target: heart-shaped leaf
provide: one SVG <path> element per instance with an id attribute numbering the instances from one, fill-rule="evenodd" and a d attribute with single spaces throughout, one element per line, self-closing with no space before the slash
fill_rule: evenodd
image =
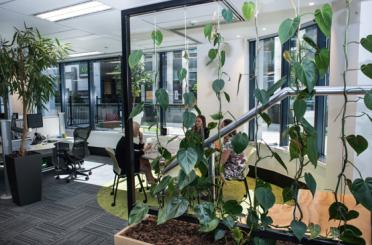
<path id="1" fill-rule="evenodd" d="M 203 29 L 204 33 L 204 35 L 210 42 L 212 35 L 213 26 L 212 24 L 208 24 L 206 25 L 205 25 Z"/>
<path id="2" fill-rule="evenodd" d="M 212 84 L 212 87 L 215 93 L 217 93 L 221 92 L 221 91 L 224 87 L 225 83 L 224 80 L 220 79 L 215 80 Z"/>
<path id="3" fill-rule="evenodd" d="M 242 8 L 242 10 L 243 16 L 246 21 L 250 21 L 254 15 L 255 9 L 255 5 L 254 3 L 250 1 L 251 2 L 244 2 Z"/>
<path id="4" fill-rule="evenodd" d="M 278 162 L 286 171 L 288 174 L 288 170 L 287 167 L 284 162 L 280 156 L 277 152 L 272 152 L 273 156 Z"/>
<path id="5" fill-rule="evenodd" d="M 227 23 L 231 23 L 233 19 L 233 13 L 231 9 L 223 9 L 222 11 L 222 15 L 225 20 Z"/>
<path id="6" fill-rule="evenodd" d="M 364 64 L 361 66 L 361 70 L 365 75 L 371 79 L 372 79 L 372 63 L 370 64 Z"/>
<path id="7" fill-rule="evenodd" d="M 368 109 L 372 110 L 372 90 L 369 91 L 365 94 L 364 101 L 365 104 Z"/>
<path id="8" fill-rule="evenodd" d="M 287 78 L 286 77 L 282 77 L 281 79 L 276 82 L 270 87 L 267 90 L 267 96 L 271 97 L 274 93 L 284 85 L 287 80 Z"/>
<path id="9" fill-rule="evenodd" d="M 315 194 L 317 185 L 315 180 L 313 176 L 312 177 L 311 173 L 305 173 L 304 177 L 305 179 L 306 184 L 309 189 L 311 192 L 314 198 Z"/>
<path id="10" fill-rule="evenodd" d="M 292 19 L 290 19 L 288 18 L 282 22 L 279 28 L 279 38 L 281 42 L 281 44 L 283 44 L 293 37 L 297 31 L 301 20 L 299 16 Z"/>
<path id="11" fill-rule="evenodd" d="M 255 92 L 256 99 L 263 105 L 267 103 L 268 102 L 270 97 L 267 92 L 268 91 L 266 91 L 262 89 L 256 89 Z"/>
<path id="12" fill-rule="evenodd" d="M 203 202 L 201 203 L 196 205 L 194 209 L 195 215 L 199 221 L 200 224 L 206 224 L 212 221 L 215 217 L 215 209 L 213 203 L 207 202 Z"/>
<path id="13" fill-rule="evenodd" d="M 307 136 L 306 144 L 307 154 L 310 161 L 313 165 L 315 167 L 317 167 L 318 158 L 317 141 L 317 136 L 316 134 L 312 134 Z"/>
<path id="14" fill-rule="evenodd" d="M 225 237 L 226 233 L 226 231 L 222 229 L 217 229 L 214 234 L 214 240 L 216 241 L 220 240 Z"/>
<path id="15" fill-rule="evenodd" d="M 321 229 L 320 225 L 316 224 L 310 223 L 309 227 L 308 227 L 310 231 L 310 239 L 313 239 L 318 237 L 321 231 Z"/>
<path id="16" fill-rule="evenodd" d="M 352 184 L 351 191 L 358 203 L 360 203 L 365 207 L 372 212 L 372 177 L 367 177 L 365 180 L 361 179 L 356 179 Z"/>
<path id="17" fill-rule="evenodd" d="M 181 68 L 178 72 L 177 74 L 178 76 L 179 81 L 183 81 L 185 79 L 187 75 L 187 70 L 185 68 Z"/>
<path id="18" fill-rule="evenodd" d="M 168 93 L 165 89 L 161 88 L 157 90 L 155 94 L 157 102 L 158 102 L 162 109 L 166 110 L 169 104 L 169 98 Z"/>
<path id="19" fill-rule="evenodd" d="M 301 241 L 304 236 L 307 229 L 307 226 L 303 222 L 295 220 L 294 219 L 291 223 L 291 227 L 292 231 L 299 241 Z"/>
<path id="20" fill-rule="evenodd" d="M 211 122 L 209 123 L 208 123 L 207 127 L 210 131 L 211 130 L 217 127 L 218 124 L 215 122 Z"/>
<path id="21" fill-rule="evenodd" d="M 130 225 L 134 225 L 139 223 L 145 218 L 148 213 L 149 209 L 149 206 L 141 202 L 138 202 L 133 208 L 130 213 L 128 222 L 129 222 Z"/>
<path id="22" fill-rule="evenodd" d="M 165 177 L 161 179 L 161 180 L 155 187 L 152 192 L 153 195 L 155 195 L 166 189 L 166 188 L 172 180 L 172 177 L 170 176 L 165 176 Z"/>
<path id="23" fill-rule="evenodd" d="M 268 127 L 271 125 L 272 121 L 270 117 L 267 113 L 263 112 L 261 113 L 260 114 L 261 118 L 265 121 Z"/>
<path id="24" fill-rule="evenodd" d="M 225 58 L 226 54 L 224 50 L 223 49 L 220 53 L 220 66 L 223 67 L 224 66 L 226 57 Z"/>
<path id="25" fill-rule="evenodd" d="M 186 110 L 183 114 L 183 126 L 188 129 L 192 127 L 195 123 L 196 119 L 196 115 L 194 113 L 187 111 Z"/>
<path id="26" fill-rule="evenodd" d="M 335 202 L 330 205 L 328 210 L 329 214 L 329 220 L 333 220 L 331 219 L 338 220 L 346 220 L 346 219 L 348 213 L 348 209 L 345 204 L 344 204 L 340 202 Z"/>
<path id="27" fill-rule="evenodd" d="M 190 147 L 186 148 L 182 148 L 178 151 L 177 155 L 177 159 L 183 171 L 188 175 L 193 169 L 196 163 L 198 158 L 198 154 L 196 150 L 194 148 Z"/>
<path id="28" fill-rule="evenodd" d="M 161 31 L 159 30 L 155 30 L 157 31 L 152 31 L 151 36 L 152 39 L 156 46 L 160 46 L 163 40 L 163 35 Z"/>
<path id="29" fill-rule="evenodd" d="M 243 152 L 245 150 L 249 143 L 249 139 L 247 134 L 243 132 L 239 132 L 238 134 L 234 135 L 231 141 L 232 146 L 235 153 L 239 154 Z"/>
<path id="30" fill-rule="evenodd" d="M 317 9 L 314 14 L 315 18 L 315 21 L 320 29 L 324 34 L 326 37 L 330 37 L 331 35 L 332 17 L 333 13 L 332 8 L 329 4 L 324 4 L 326 5 L 323 5 L 322 9 Z"/>
<path id="31" fill-rule="evenodd" d="M 210 49 L 208 53 L 208 58 L 209 56 L 210 61 L 212 61 L 217 57 L 218 51 L 217 49 Z"/>
<path id="32" fill-rule="evenodd" d="M 171 219 L 176 218 L 182 215 L 187 211 L 189 204 L 189 202 L 185 199 L 181 197 L 173 197 L 172 199 L 165 203 L 165 206 L 159 210 L 157 224 L 162 224 Z"/>
<path id="33" fill-rule="evenodd" d="M 255 189 L 255 197 L 257 200 L 257 201 L 262 207 L 265 211 L 267 211 L 274 205 L 275 201 L 275 197 L 271 189 L 264 187 L 259 187 Z"/>
<path id="34" fill-rule="evenodd" d="M 133 118 L 142 112 L 144 107 L 144 103 L 142 102 L 137 104 L 136 104 L 134 108 L 132 110 L 129 116 L 129 118 Z"/>
<path id="35" fill-rule="evenodd" d="M 368 35 L 367 37 L 361 39 L 361 45 L 367 50 L 372 53 L 372 35 Z"/>
<path id="36" fill-rule="evenodd" d="M 212 114 L 211 117 L 212 119 L 217 121 L 218 120 L 224 119 L 223 118 L 223 114 L 221 113 L 214 113 L 216 114 Z"/>
<path id="37" fill-rule="evenodd" d="M 320 52 L 316 53 L 315 56 L 315 62 L 320 74 L 320 76 L 323 76 L 327 73 L 330 61 L 330 54 L 329 49 L 321 49 Z"/>
<path id="38" fill-rule="evenodd" d="M 306 101 L 302 99 L 296 99 L 293 106 L 294 112 L 295 115 L 298 120 L 301 120 L 305 114 L 307 106 Z"/>
<path id="39" fill-rule="evenodd" d="M 131 52 L 128 58 L 128 63 L 130 68 L 132 69 L 137 65 L 138 65 L 141 60 L 143 56 L 143 54 L 142 50 L 133 50 L 135 51 Z"/>
<path id="40" fill-rule="evenodd" d="M 305 34 L 303 37 L 303 40 L 309 45 L 317 51 L 319 51 L 319 48 L 315 41 L 309 36 Z"/>
<path id="41" fill-rule="evenodd" d="M 303 71 L 303 77 L 302 81 L 307 88 L 307 89 L 310 94 L 313 90 L 313 89 L 317 82 L 318 78 L 318 70 L 314 61 L 308 59 L 304 59 L 303 63 L 302 61 Z"/>
<path id="42" fill-rule="evenodd" d="M 241 205 L 235 200 L 229 200 L 225 202 L 223 206 L 225 212 L 230 215 L 235 216 L 240 216 L 243 210 Z"/>
<path id="43" fill-rule="evenodd" d="M 206 233 L 210 232 L 214 230 L 218 227 L 219 223 L 219 219 L 216 218 L 212 220 L 209 223 L 203 224 L 201 226 L 199 230 L 200 230 L 200 232 Z"/>
<path id="44" fill-rule="evenodd" d="M 196 179 L 196 175 L 194 171 L 192 170 L 188 175 L 182 170 L 181 169 L 178 179 L 178 186 L 180 190 L 182 190 L 190 184 Z"/>
<path id="45" fill-rule="evenodd" d="M 368 148 L 368 142 L 363 136 L 359 135 L 350 135 L 346 137 L 346 139 L 350 146 L 356 151 L 357 155 L 359 155 L 363 152 Z"/>
<path id="46" fill-rule="evenodd" d="M 194 107 L 194 106 L 196 103 L 196 98 L 193 92 L 189 92 L 187 93 L 186 93 L 183 95 L 185 104 L 186 105 L 190 108 Z"/>

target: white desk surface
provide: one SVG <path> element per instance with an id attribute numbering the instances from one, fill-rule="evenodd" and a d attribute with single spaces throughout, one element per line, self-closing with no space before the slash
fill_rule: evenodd
<path id="1" fill-rule="evenodd" d="M 74 141 L 73 137 L 68 137 L 66 138 L 51 138 L 48 140 L 55 140 L 56 142 L 51 143 L 47 143 L 47 142 L 35 145 L 30 145 L 27 147 L 27 151 L 38 151 L 54 149 L 56 143 L 65 143 L 72 144 Z"/>

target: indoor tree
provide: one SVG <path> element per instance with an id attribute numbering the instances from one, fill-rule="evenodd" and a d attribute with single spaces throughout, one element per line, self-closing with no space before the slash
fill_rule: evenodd
<path id="1" fill-rule="evenodd" d="M 55 78 L 45 73 L 45 70 L 58 64 L 58 61 L 65 57 L 70 49 L 67 44 L 62 44 L 56 39 L 47 38 L 42 36 L 36 28 L 26 26 L 22 29 L 15 28 L 15 32 L 12 40 L 5 48 L 8 54 L 7 63 L 3 65 L 9 68 L 10 73 L 7 76 L 7 86 L 11 94 L 17 95 L 22 104 L 23 121 L 22 132 L 22 137 L 19 152 L 20 157 L 25 155 L 25 143 L 28 131 L 28 127 L 26 117 L 27 113 L 40 108 L 45 108 L 45 104 L 49 101 L 55 90 Z"/>

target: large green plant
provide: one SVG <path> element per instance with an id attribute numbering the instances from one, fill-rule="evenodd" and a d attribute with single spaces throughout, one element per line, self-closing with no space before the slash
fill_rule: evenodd
<path id="1" fill-rule="evenodd" d="M 263 143 L 258 141 L 259 118 L 262 118 L 267 124 L 271 123 L 270 115 L 262 111 L 256 118 L 255 144 L 257 157 L 254 164 L 255 174 L 255 182 L 254 197 L 249 194 L 244 202 L 248 205 L 247 214 L 243 214 L 243 210 L 240 204 L 241 200 L 224 200 L 222 191 L 225 183 L 220 156 L 216 160 L 215 178 L 211 180 L 207 166 L 216 150 L 210 147 L 204 147 L 202 139 L 190 130 L 195 121 L 195 111 L 200 114 L 193 92 L 184 93 L 185 109 L 183 116 L 183 125 L 185 134 L 176 157 L 181 169 L 177 178 L 163 175 L 164 166 L 160 162 L 161 158 L 165 159 L 165 165 L 174 160 L 169 151 L 159 143 L 159 151 L 161 156 L 152 162 L 153 169 L 158 175 L 160 182 L 151 188 L 151 194 L 158 198 L 160 208 L 158 218 L 159 224 L 188 212 L 193 213 L 199 221 L 202 232 L 212 232 L 216 240 L 223 239 L 228 231 L 237 244 L 251 243 L 258 244 L 271 244 L 276 241 L 255 237 L 255 231 L 274 228 L 273 221 L 269 216 L 269 211 L 275 203 L 275 198 L 270 184 L 259 179 L 257 175 L 257 167 L 264 159 L 271 158 L 287 171 L 287 165 L 276 152 L 267 145 L 268 155 L 263 154 L 260 147 Z M 256 80 L 255 96 L 257 101 L 256 107 L 267 104 L 271 96 L 286 83 L 292 89 L 297 92 L 291 111 L 293 115 L 293 122 L 288 128 L 286 133 L 290 140 L 289 153 L 291 160 L 297 162 L 292 185 L 283 190 L 283 200 L 294 203 L 293 221 L 284 227 L 301 241 L 307 232 L 312 240 L 320 236 L 320 224 L 304 224 L 302 210 L 298 201 L 299 183 L 302 178 L 313 195 L 316 193 L 316 181 L 307 165 L 316 169 L 318 160 L 316 129 L 304 118 L 307 109 L 306 101 L 314 98 L 314 88 L 319 77 L 325 76 L 329 67 L 330 57 L 328 48 L 319 48 L 315 41 L 309 37 L 300 35 L 301 14 L 296 8 L 296 16 L 284 20 L 279 27 L 279 37 L 282 44 L 296 38 L 296 49 L 283 54 L 290 67 L 290 74 L 277 82 L 271 87 L 265 90 L 258 87 L 257 79 L 258 67 L 255 63 L 255 74 L 252 78 Z M 346 61 L 344 77 L 345 97 L 342 119 L 342 140 L 344 147 L 344 157 L 342 171 L 339 176 L 335 193 L 335 202 L 329 207 L 330 219 L 340 220 L 338 227 L 333 227 L 330 237 L 357 244 L 365 243 L 358 228 L 346 222 L 359 216 L 356 211 L 347 209 L 338 198 L 339 186 L 346 183 L 358 202 L 371 211 L 372 205 L 371 178 L 360 178 L 353 182 L 345 177 L 344 170 L 349 165 L 356 167 L 348 158 L 347 143 L 359 154 L 367 149 L 368 142 L 360 135 L 345 135 L 345 122 L 348 117 L 371 117 L 366 113 L 354 116 L 345 114 L 348 101 L 346 89 L 347 83 L 345 75 L 348 71 L 347 46 L 351 44 L 345 39 L 345 57 Z M 211 115 L 212 122 L 207 126 L 211 129 L 216 128 L 220 136 L 219 126 L 225 115 L 222 105 L 222 100 L 230 101 L 230 95 L 224 91 L 225 84 L 230 80 L 224 69 L 226 58 L 223 37 L 219 31 L 219 23 L 205 25 L 203 32 L 212 46 L 208 53 L 209 62 L 205 65 L 214 64 L 217 68 L 216 78 L 211 84 L 218 101 L 218 111 Z M 326 4 L 314 12 L 314 20 L 325 36 L 330 37 L 332 21 L 332 7 Z M 254 19 L 257 43 L 256 58 L 260 49 L 258 31 L 258 12 L 253 2 L 244 2 L 242 9 L 243 15 L 247 22 Z M 129 216 L 129 224 L 139 223 L 149 211 L 148 205 L 138 202 Z M 239 133 L 232 138 L 232 145 L 235 152 L 240 153 L 248 146 L 248 136 L 244 133 Z M 167 91 L 159 88 L 156 92 L 156 100 L 161 108 L 167 109 L 169 102 Z M 129 63 L 132 69 L 142 58 L 142 51 L 131 52 Z M 244 215 L 249 230 L 248 234 L 237 226 L 238 219 Z M 155 47 L 162 44 L 162 34 L 158 31 L 153 31 L 152 36 Z M 372 35 L 360 40 L 363 46 L 372 53 Z M 372 109 L 372 91 L 366 91 L 364 102 L 368 109 Z M 224 8 L 221 13 L 227 23 L 232 21 L 232 12 Z M 372 79 L 371 63 L 361 67 L 362 72 Z M 179 81 L 186 80 L 187 70 L 182 68 L 178 72 Z M 131 116 L 138 114 L 143 108 L 138 104 L 132 111 Z M 349 12 L 349 1 L 346 0 Z"/>
<path id="2" fill-rule="evenodd" d="M 22 103 L 23 120 L 22 137 L 19 153 L 23 157 L 25 153 L 25 142 L 28 131 L 28 127 L 26 117 L 27 113 L 38 108 L 45 108 L 45 105 L 54 93 L 55 84 L 55 80 L 52 76 L 45 73 L 46 69 L 51 67 L 57 65 L 58 61 L 66 55 L 69 50 L 68 46 L 59 43 L 57 39 L 53 39 L 42 37 L 38 30 L 34 28 L 25 26 L 24 29 L 15 29 L 15 31 L 12 42 L 6 45 L 7 62 L 1 66 L 7 67 L 6 82 L 5 86 L 11 94 L 16 94 Z"/>
<path id="3" fill-rule="evenodd" d="M 9 111 L 8 104 L 9 84 L 9 80 L 12 76 L 12 73 L 13 61 L 10 56 L 9 50 L 8 48 L 10 44 L 6 41 L 4 40 L 0 40 L 0 95 L 3 99 L 4 103 L 5 114 L 8 115 L 8 109 Z"/>

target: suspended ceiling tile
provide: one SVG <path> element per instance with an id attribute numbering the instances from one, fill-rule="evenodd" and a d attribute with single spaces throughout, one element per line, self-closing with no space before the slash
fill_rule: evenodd
<path id="1" fill-rule="evenodd" d="M 86 2 L 86 0 L 17 0 L 15 1 L 9 2 L 0 6 L 10 10 L 14 11 L 28 15 L 34 15 L 34 14 L 52 10 L 76 4 L 83 2 Z"/>
<path id="2" fill-rule="evenodd" d="M 107 11 L 92 14 L 69 19 L 63 21 L 57 22 L 62 25 L 96 34 L 101 35 L 108 35 L 121 36 L 121 19 L 119 10 L 112 9 Z"/>

